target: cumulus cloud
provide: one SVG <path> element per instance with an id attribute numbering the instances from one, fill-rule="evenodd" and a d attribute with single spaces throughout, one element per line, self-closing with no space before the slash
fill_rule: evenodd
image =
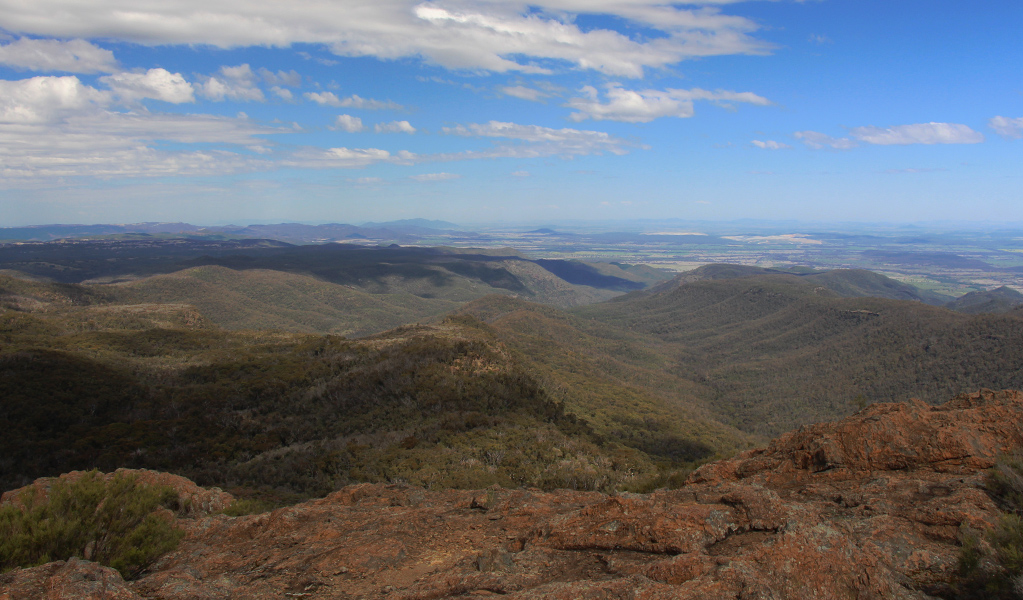
<path id="1" fill-rule="evenodd" d="M 1010 139 L 1018 139 L 1023 138 L 1023 117 L 1019 118 L 1009 118 L 1001 116 L 996 116 L 989 120 L 988 126 L 1000 136 Z"/>
<path id="2" fill-rule="evenodd" d="M 348 0 L 342 3 L 218 2 L 183 0 L 172 3 L 142 3 L 132 0 L 96 0 L 89 2 L 0 0 L 0 28 L 31 35 L 112 39 L 152 45 L 181 44 L 212 45 L 225 48 L 249 46 L 287 46 L 299 43 L 323 44 L 339 56 L 372 56 L 384 59 L 419 57 L 448 68 L 529 73 L 548 72 L 537 62 L 553 60 L 615 76 L 641 77 L 645 68 L 663 68 L 690 57 L 768 53 L 772 46 L 753 37 L 758 27 L 752 20 L 725 14 L 710 0 L 683 7 L 659 0 L 516 0 L 497 2 L 490 0 L 392 0 Z M 632 36 L 608 29 L 583 29 L 574 22 L 579 13 L 610 16 L 658 34 Z"/>
<path id="3" fill-rule="evenodd" d="M 610 84 L 604 92 L 605 100 L 601 101 L 599 91 L 590 85 L 580 89 L 584 97 L 572 98 L 564 106 L 577 111 L 568 117 L 577 122 L 587 119 L 642 123 L 665 117 L 688 118 L 694 115 L 693 101 L 701 100 L 724 104 L 739 102 L 761 105 L 768 105 L 772 103 L 765 98 L 749 92 L 736 92 L 724 90 L 709 91 L 698 88 L 688 90 L 680 89 L 652 90 L 626 90 L 618 84 Z"/>
<path id="4" fill-rule="evenodd" d="M 327 106 L 340 107 L 342 106 L 341 101 L 333 92 L 309 92 L 304 94 L 305 98 L 318 104 Z"/>
<path id="5" fill-rule="evenodd" d="M 379 123 L 374 126 L 375 133 L 403 133 L 414 134 L 417 130 L 406 120 L 401 121 L 395 121 L 387 123 Z"/>
<path id="6" fill-rule="evenodd" d="M 208 77 L 198 88 L 200 95 L 214 101 L 222 101 L 227 99 L 239 101 L 264 101 L 265 99 L 262 91 L 257 87 L 256 76 L 248 64 L 243 64 L 234 67 L 222 66 L 217 75 Z"/>
<path id="7" fill-rule="evenodd" d="M 410 179 L 420 182 L 432 182 L 449 180 L 462 178 L 462 175 L 444 172 L 423 174 L 410 176 Z"/>
<path id="8" fill-rule="evenodd" d="M 75 76 L 43 76 L 15 81 L 0 80 L 0 180 L 45 182 L 57 177 L 136 177 L 234 173 L 291 166 L 298 168 L 359 168 L 380 163 L 407 165 L 435 162 L 507 158 L 527 159 L 560 156 L 565 158 L 604 153 L 623 154 L 644 146 L 603 132 L 566 128 L 553 128 L 496 121 L 448 127 L 445 134 L 484 139 L 483 148 L 434 154 L 418 154 L 405 150 L 373 148 L 276 148 L 265 137 L 293 132 L 293 128 L 261 126 L 242 114 L 235 118 L 205 115 L 150 112 L 140 99 L 157 99 L 170 102 L 187 102 L 204 93 L 210 81 L 192 85 L 180 75 L 159 68 L 143 72 L 119 73 L 98 79 L 100 88 L 87 85 Z M 257 80 L 249 65 L 222 68 L 215 78 L 242 84 Z M 363 130 L 362 120 L 351 115 L 338 115 L 331 127 L 348 131 Z M 406 120 L 380 124 L 380 131 L 415 132 L 415 128 Z M 179 147 L 190 144 L 216 145 L 216 150 Z"/>
<path id="9" fill-rule="evenodd" d="M 85 85 L 75 76 L 54 77 L 50 76 L 39 76 L 28 79 L 14 81 L 0 80 L 0 123 L 19 124 L 27 124 L 55 122 L 78 113 L 94 111 L 98 105 L 103 105 L 110 101 L 110 94 Z"/>
<path id="10" fill-rule="evenodd" d="M 361 118 L 355 117 L 347 114 L 343 114 L 336 117 L 333 127 L 336 129 L 340 129 L 352 133 L 363 131 L 363 124 Z"/>
<path id="11" fill-rule="evenodd" d="M 278 86 L 271 86 L 270 91 L 280 98 L 286 101 L 292 101 L 294 97 L 293 93 L 289 89 Z"/>
<path id="12" fill-rule="evenodd" d="M 772 150 L 777 150 L 790 148 L 791 147 L 787 144 L 771 140 L 764 141 L 758 140 L 752 140 L 751 143 L 754 146 L 761 149 Z"/>
<path id="13" fill-rule="evenodd" d="M 259 136 L 281 131 L 257 125 L 246 118 L 228 118 L 209 115 L 189 115 L 150 113 L 143 108 L 130 112 L 117 112 L 110 109 L 116 97 L 115 92 L 96 89 L 83 83 L 74 76 L 40 77 L 15 81 L 0 81 L 0 181 L 50 181 L 56 177 L 125 177 L 167 175 L 219 174 L 267 168 L 268 161 L 250 155 L 251 150 L 265 148 L 267 142 Z M 208 143 L 236 145 L 246 151 L 169 151 L 156 148 L 160 140 L 185 144 Z"/>
<path id="14" fill-rule="evenodd" d="M 131 102 L 146 98 L 159 100 L 176 104 L 194 102 L 195 98 L 192 85 L 186 81 L 180 73 L 171 73 L 161 68 L 153 68 L 144 73 L 132 73 L 124 72 L 99 78 L 101 82 L 108 86 L 115 94 L 123 100 Z"/>
<path id="15" fill-rule="evenodd" d="M 807 146 L 814 149 L 821 149 L 828 148 L 842 150 L 846 150 L 858 147 L 858 143 L 848 138 L 835 138 L 819 132 L 811 131 L 800 131 L 793 134 L 795 138 L 801 140 Z"/>
<path id="16" fill-rule="evenodd" d="M 354 94 L 353 95 L 342 99 L 332 92 L 310 92 L 303 94 L 305 98 L 318 104 L 327 106 L 373 110 L 380 110 L 384 109 L 395 110 L 403 110 L 401 105 L 391 101 L 382 101 L 371 99 L 366 99 Z"/>
<path id="17" fill-rule="evenodd" d="M 118 70 L 118 65 L 111 51 L 98 47 L 84 40 L 79 39 L 64 41 L 21 38 L 10 43 L 0 46 L 0 64 L 5 64 L 16 68 L 37 71 L 57 71 L 86 74 L 99 73 L 111 73 Z"/>
<path id="18" fill-rule="evenodd" d="M 886 128 L 882 128 L 871 126 L 857 127 L 850 130 L 850 134 L 853 138 L 866 143 L 878 145 L 943 144 L 973 144 L 983 142 L 984 136 L 965 125 L 957 124 L 931 122 L 931 123 L 903 125 Z"/>

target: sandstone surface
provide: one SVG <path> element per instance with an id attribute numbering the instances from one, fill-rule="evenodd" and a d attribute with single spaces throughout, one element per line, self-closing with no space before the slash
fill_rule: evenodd
<path id="1" fill-rule="evenodd" d="M 422 600 L 495 596 L 544 599 L 922 599 L 947 593 L 957 561 L 959 526 L 989 527 L 998 516 L 997 508 L 984 490 L 984 472 L 1000 454 L 1023 448 L 1023 393 L 985 390 L 932 407 L 919 402 L 874 405 L 843 421 L 802 427 L 761 448 L 698 469 L 681 489 L 643 495 L 506 489 L 432 491 L 401 485 L 365 484 L 346 487 L 326 497 L 264 514 L 233 518 L 200 511 L 178 521 L 188 532 L 177 551 L 167 555 L 144 578 L 128 583 L 98 565 L 74 559 L 0 575 L 0 598 L 154 598 L 165 599 L 292 598 Z"/>

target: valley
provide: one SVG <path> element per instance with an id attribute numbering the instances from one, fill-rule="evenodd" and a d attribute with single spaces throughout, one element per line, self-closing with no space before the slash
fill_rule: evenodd
<path id="1" fill-rule="evenodd" d="M 19 433 L 4 439 L 3 486 L 10 487 L 73 469 L 151 468 L 172 471 L 273 505 L 316 496 L 350 483 L 402 481 L 431 488 L 503 486 L 641 491 L 676 485 L 698 464 L 732 455 L 799 426 L 844 417 L 870 404 L 919 398 L 931 404 L 977 388 L 1023 388 L 1023 307 L 1010 292 L 977 292 L 952 307 L 941 295 L 863 269 L 791 270 L 729 264 L 706 265 L 677 275 L 645 266 L 528 257 L 519 251 L 386 246 L 294 245 L 279 241 L 158 238 L 85 240 L 6 245 L 0 248 L 0 354 L 6 410 L 2 427 Z"/>

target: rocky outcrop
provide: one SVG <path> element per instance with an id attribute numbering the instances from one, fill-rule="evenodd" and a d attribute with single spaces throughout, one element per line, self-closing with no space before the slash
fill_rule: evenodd
<path id="1" fill-rule="evenodd" d="M 960 524 L 984 528 L 997 518 L 997 508 L 983 490 L 983 473 L 999 454 L 1023 447 L 1023 393 L 981 391 L 933 408 L 922 403 L 875 405 L 843 421 L 803 427 L 762 448 L 696 470 L 683 488 L 644 495 L 532 490 L 432 491 L 401 485 L 354 485 L 317 500 L 263 514 L 233 518 L 221 515 L 181 520 L 188 533 L 178 550 L 164 557 L 149 575 L 129 584 L 130 592 L 144 598 L 378 598 L 412 600 L 499 595 L 522 599 L 801 598 L 920 599 L 946 592 L 956 565 Z M 0 579 L 0 599 L 27 580 L 40 581 L 72 568 L 97 569 L 81 560 L 12 572 Z"/>
<path id="2" fill-rule="evenodd" d="M 58 561 L 27 569 L 21 569 L 0 575 L 0 600 L 33 600 L 37 599 L 58 600 L 136 600 L 140 598 L 128 585 L 116 570 L 76 558 L 65 561 Z"/>

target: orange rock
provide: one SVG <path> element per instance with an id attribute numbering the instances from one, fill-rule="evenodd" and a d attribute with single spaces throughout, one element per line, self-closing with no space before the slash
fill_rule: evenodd
<path id="1" fill-rule="evenodd" d="M 985 527 L 996 519 L 997 508 L 983 490 L 983 473 L 1001 453 L 1023 448 L 1023 393 L 983 391 L 932 408 L 921 403 L 874 405 L 840 422 L 811 425 L 780 437 L 767 446 L 696 470 L 684 488 L 645 495 L 533 490 L 431 491 L 400 485 L 367 484 L 347 487 L 325 498 L 259 515 L 233 518 L 217 515 L 182 521 L 188 533 L 178 550 L 164 557 L 147 576 L 129 585 L 142 598 L 380 598 L 410 600 L 501 595 L 511 598 L 698 599 L 778 598 L 793 599 L 920 599 L 945 591 L 956 567 L 958 526 Z M 0 598 L 67 566 L 16 571 L 0 578 Z"/>

